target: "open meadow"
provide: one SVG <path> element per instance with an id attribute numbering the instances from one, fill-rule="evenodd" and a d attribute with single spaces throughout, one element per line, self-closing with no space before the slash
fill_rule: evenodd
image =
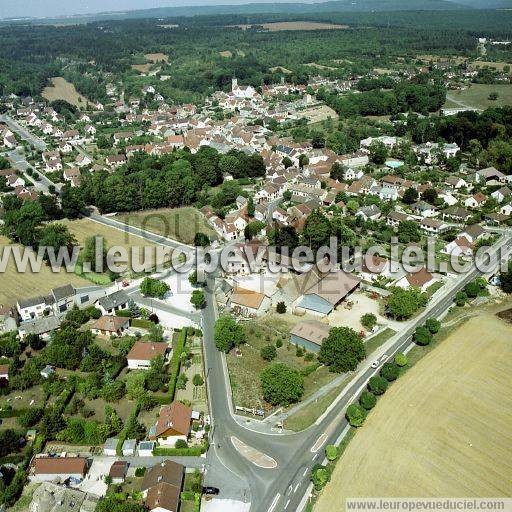
<path id="1" fill-rule="evenodd" d="M 512 421 L 512 326 L 497 318 L 492 311 L 482 310 L 478 316 L 470 319 L 420 360 L 386 392 L 349 445 L 336 465 L 331 481 L 323 491 L 315 508 L 316 512 L 344 511 L 344 499 L 348 497 L 465 497 L 510 496 L 512 492 L 512 432 L 510 428 Z"/>
<path id="2" fill-rule="evenodd" d="M 448 91 L 447 96 L 447 101 L 443 108 L 456 108 L 466 106 L 483 110 L 490 107 L 501 107 L 505 105 L 512 105 L 512 84 L 472 84 L 469 88 L 459 91 Z M 498 95 L 497 99 L 493 100 L 489 99 L 489 95 L 495 91 Z"/>
<path id="3" fill-rule="evenodd" d="M 129 225 L 145 229 L 160 235 L 174 239 L 186 244 L 192 244 L 196 233 L 201 232 L 215 238 L 215 232 L 209 225 L 202 214 L 192 207 L 182 207 L 184 208 L 150 210 L 121 215 L 119 215 L 116 219 Z"/>
<path id="4" fill-rule="evenodd" d="M 57 100 L 64 100 L 71 104 L 72 104 L 79 108 L 85 108 L 88 101 L 83 95 L 79 94 L 74 85 L 62 77 L 51 78 L 52 86 L 45 87 L 41 95 L 50 102 Z"/>

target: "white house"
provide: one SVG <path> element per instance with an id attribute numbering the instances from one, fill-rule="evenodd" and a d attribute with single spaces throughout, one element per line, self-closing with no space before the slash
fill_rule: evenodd
<path id="1" fill-rule="evenodd" d="M 42 317 L 45 313 L 45 311 L 49 311 L 52 307 L 46 303 L 46 299 L 42 296 L 38 296 L 29 299 L 19 300 L 17 303 L 17 310 L 20 317 L 22 321 L 30 320 L 36 318 Z"/>
<path id="2" fill-rule="evenodd" d="M 163 342 L 145 342 L 137 341 L 127 355 L 128 368 L 133 370 L 138 369 L 150 369 L 151 360 L 160 355 L 165 358 L 169 350 L 167 343 Z"/>

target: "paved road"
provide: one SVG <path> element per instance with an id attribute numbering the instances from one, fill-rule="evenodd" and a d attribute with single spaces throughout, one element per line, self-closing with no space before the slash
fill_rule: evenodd
<path id="1" fill-rule="evenodd" d="M 14 167 L 25 174 L 29 168 L 38 175 L 40 179 L 36 180 L 32 177 L 27 175 L 26 177 L 32 181 L 36 189 L 44 193 L 49 193 L 49 188 L 52 184 L 57 191 L 61 188 L 60 184 L 55 184 L 31 165 L 27 161 L 24 155 L 17 149 L 8 152 L 8 155 L 11 160 Z"/>
<path id="2" fill-rule="evenodd" d="M 47 147 L 46 143 L 41 139 L 22 126 L 16 121 L 7 115 L 0 115 L 0 122 L 7 124 L 12 131 L 15 132 L 23 139 L 36 149 L 40 151 L 46 151 Z"/>

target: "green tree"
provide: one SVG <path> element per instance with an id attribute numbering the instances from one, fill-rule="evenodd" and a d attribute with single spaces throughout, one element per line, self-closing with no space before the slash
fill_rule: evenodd
<path id="1" fill-rule="evenodd" d="M 441 325 L 441 324 L 437 319 L 433 318 L 428 318 L 425 323 L 425 327 L 433 334 L 435 334 L 440 331 Z"/>
<path id="2" fill-rule="evenodd" d="M 419 195 L 416 189 L 412 188 L 408 188 L 404 193 L 402 200 L 405 204 L 412 204 L 418 200 Z"/>
<path id="3" fill-rule="evenodd" d="M 245 333 L 243 327 L 239 324 L 231 317 L 226 315 L 227 316 L 222 316 L 215 322 L 214 334 L 215 344 L 219 350 L 227 353 L 234 347 L 242 344 L 245 340 Z"/>
<path id="4" fill-rule="evenodd" d="M 330 461 L 334 461 L 338 456 L 339 452 L 337 447 L 333 445 L 327 445 L 325 449 L 326 458 Z"/>
<path id="5" fill-rule="evenodd" d="M 307 217 L 302 234 L 305 244 L 308 245 L 315 253 L 321 246 L 328 246 L 331 233 L 331 224 L 328 218 L 318 209 L 316 209 Z"/>
<path id="6" fill-rule="evenodd" d="M 335 327 L 330 329 L 328 337 L 323 340 L 320 348 L 318 360 L 329 367 L 330 371 L 335 372 L 342 373 L 355 370 L 360 361 L 364 359 L 366 355 L 366 350 L 359 334 L 351 328 L 345 327 Z"/>
<path id="7" fill-rule="evenodd" d="M 361 316 L 361 323 L 366 329 L 371 330 L 376 326 L 377 322 L 377 318 L 375 314 L 371 313 L 367 313 Z"/>
<path id="8" fill-rule="evenodd" d="M 366 410 L 371 410 L 376 404 L 377 400 L 376 396 L 372 393 L 368 391 L 364 390 L 359 398 L 359 402 L 362 407 Z"/>
<path id="9" fill-rule="evenodd" d="M 378 165 L 383 165 L 388 157 L 388 152 L 386 146 L 380 141 L 375 140 L 370 144 L 369 151 L 369 157 L 372 162 Z"/>
<path id="10" fill-rule="evenodd" d="M 459 291 L 458 293 L 457 291 L 455 298 L 455 302 L 457 306 L 462 307 L 467 303 L 468 299 L 468 298 L 467 294 L 463 291 Z"/>
<path id="11" fill-rule="evenodd" d="M 408 364 L 408 360 L 406 355 L 402 353 L 397 353 L 394 358 L 395 364 L 400 367 L 403 367 L 407 365 Z"/>
<path id="12" fill-rule="evenodd" d="M 398 232 L 398 238 L 401 243 L 418 242 L 421 238 L 421 232 L 417 222 L 406 220 L 399 223 Z"/>
<path id="13" fill-rule="evenodd" d="M 425 294 L 416 289 L 411 289 L 405 290 L 398 287 L 394 287 L 391 294 L 387 299 L 386 312 L 389 316 L 398 320 L 405 320 L 411 318 L 420 308 L 425 306 L 428 300 Z"/>
<path id="14" fill-rule="evenodd" d="M 193 377 L 192 382 L 194 386 L 199 387 L 197 386 L 201 386 L 204 384 L 204 380 L 200 374 L 195 374 Z"/>
<path id="15" fill-rule="evenodd" d="M 260 352 L 260 356 L 265 360 L 267 361 L 271 361 L 277 357 L 277 350 L 275 346 L 270 344 L 261 348 Z"/>
<path id="16" fill-rule="evenodd" d="M 155 297 L 161 299 L 163 299 L 166 294 L 170 289 L 169 285 L 166 283 L 157 279 L 146 277 L 142 282 L 140 286 L 140 291 L 144 296 Z"/>
<path id="17" fill-rule="evenodd" d="M 381 395 L 387 390 L 388 384 L 387 380 L 381 376 L 374 376 L 369 379 L 368 386 L 369 390 L 375 395 Z"/>
<path id="18" fill-rule="evenodd" d="M 418 345 L 423 346 L 429 345 L 433 339 L 432 334 L 428 329 L 427 327 L 423 326 L 418 326 L 415 331 L 414 336 L 414 340 Z"/>
<path id="19" fill-rule="evenodd" d="M 272 363 L 261 372 L 260 378 L 262 389 L 264 399 L 270 404 L 275 405 L 287 406 L 300 400 L 304 392 L 304 380 L 302 375 L 295 369 L 283 363 Z"/>
<path id="20" fill-rule="evenodd" d="M 399 367 L 395 364 L 390 362 L 386 362 L 382 367 L 380 371 L 380 375 L 385 378 L 388 382 L 391 382 L 397 379 L 399 375 Z"/>
<path id="21" fill-rule="evenodd" d="M 286 313 L 287 309 L 285 302 L 281 301 L 277 303 L 276 307 L 276 311 L 278 314 L 282 314 Z"/>
<path id="22" fill-rule="evenodd" d="M 190 301 L 192 305 L 193 305 L 195 309 L 200 309 L 204 307 L 206 303 L 205 295 L 203 291 L 201 290 L 193 290 Z"/>
<path id="23" fill-rule="evenodd" d="M 330 478 L 330 473 L 327 468 L 323 466 L 317 465 L 312 470 L 311 475 L 311 479 L 313 483 L 315 490 L 319 491 L 329 482 Z"/>
<path id="24" fill-rule="evenodd" d="M 366 410 L 358 404 L 353 403 L 348 406 L 346 413 L 346 417 L 352 427 L 358 427 L 362 426 L 366 418 Z"/>
<path id="25" fill-rule="evenodd" d="M 210 243 L 209 237 L 205 234 L 201 232 L 197 232 L 195 235 L 194 240 L 194 245 L 197 247 L 207 247 Z"/>

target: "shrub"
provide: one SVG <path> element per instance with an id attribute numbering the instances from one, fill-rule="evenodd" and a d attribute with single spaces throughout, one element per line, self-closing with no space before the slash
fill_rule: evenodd
<path id="1" fill-rule="evenodd" d="M 371 410 L 376 404 L 377 400 L 376 396 L 372 393 L 368 391 L 363 391 L 360 397 L 359 402 L 362 407 L 366 410 Z"/>
<path id="2" fill-rule="evenodd" d="M 311 478 L 314 486 L 317 491 L 321 490 L 330 480 L 330 474 L 328 468 L 318 465 L 313 468 L 311 475 Z"/>
<path id="3" fill-rule="evenodd" d="M 235 346 L 241 345 L 245 340 L 245 335 L 243 327 L 239 324 L 230 316 L 221 316 L 215 323 L 214 333 L 215 343 L 219 350 L 227 353 Z"/>
<path id="4" fill-rule="evenodd" d="M 394 358 L 395 364 L 400 367 L 403 367 L 407 365 L 408 361 L 407 357 L 405 354 L 401 353 L 397 353 Z"/>
<path id="5" fill-rule="evenodd" d="M 366 411 L 359 405 L 354 403 L 348 406 L 346 413 L 346 417 L 352 427 L 360 427 L 364 423 L 366 416 Z"/>
<path id="6" fill-rule="evenodd" d="M 370 391 L 374 394 L 377 395 L 382 395 L 387 389 L 388 385 L 388 381 L 384 378 L 380 376 L 374 376 L 369 379 L 369 381 L 368 386 Z"/>
<path id="7" fill-rule="evenodd" d="M 266 345 L 260 350 L 260 354 L 263 359 L 267 361 L 271 361 L 277 357 L 277 350 L 275 346 L 273 345 Z"/>
<path id="8" fill-rule="evenodd" d="M 462 307 L 465 305 L 468 299 L 468 297 L 466 293 L 462 291 L 458 291 L 455 297 L 455 302 L 457 306 Z"/>
<path id="9" fill-rule="evenodd" d="M 286 313 L 287 309 L 286 305 L 285 303 L 281 301 L 282 302 L 278 302 L 276 306 L 276 311 L 278 314 L 282 314 Z"/>
<path id="10" fill-rule="evenodd" d="M 178 449 L 188 448 L 188 445 L 186 441 L 182 439 L 178 439 L 175 443 L 175 448 Z"/>
<path id="11" fill-rule="evenodd" d="M 393 381 L 397 379 L 399 375 L 399 369 L 397 365 L 393 363 L 389 362 L 388 362 L 383 365 L 379 374 L 383 377 L 389 382 Z"/>
<path id="12" fill-rule="evenodd" d="M 335 460 L 338 456 L 338 450 L 336 446 L 332 445 L 327 445 L 325 449 L 326 456 L 329 461 L 331 461 Z"/>
<path id="13" fill-rule="evenodd" d="M 142 282 L 140 286 L 140 290 L 143 295 L 150 297 L 154 297 L 162 299 L 169 290 L 170 288 L 166 283 L 157 279 L 146 277 Z"/>
<path id="14" fill-rule="evenodd" d="M 204 384 L 204 380 L 202 376 L 199 374 L 195 374 L 193 377 L 193 385 L 197 387 L 197 386 L 201 386 Z"/>
<path id="15" fill-rule="evenodd" d="M 431 332 L 429 333 L 435 334 L 440 331 L 441 325 L 441 324 L 437 319 L 433 318 L 428 318 L 425 323 L 425 327 Z"/>
<path id="16" fill-rule="evenodd" d="M 432 334 L 425 326 L 419 326 L 418 328 L 417 326 L 414 336 L 414 340 L 418 345 L 423 346 L 429 345 L 433 339 Z"/>
<path id="17" fill-rule="evenodd" d="M 146 469 L 145 467 L 137 467 L 135 470 L 135 476 L 137 477 L 141 477 L 145 475 Z"/>
<path id="18" fill-rule="evenodd" d="M 276 348 L 281 348 L 283 346 L 283 342 L 281 338 L 278 338 L 276 341 L 275 346 L 276 344 Z"/>
<path id="19" fill-rule="evenodd" d="M 376 326 L 377 322 L 377 316 L 372 313 L 365 313 L 367 314 L 362 315 L 361 320 L 360 318 L 361 323 L 366 329 L 371 330 Z"/>
<path id="20" fill-rule="evenodd" d="M 296 356 L 299 357 L 303 357 L 304 353 L 304 349 L 302 347 L 298 346 L 296 348 Z"/>

